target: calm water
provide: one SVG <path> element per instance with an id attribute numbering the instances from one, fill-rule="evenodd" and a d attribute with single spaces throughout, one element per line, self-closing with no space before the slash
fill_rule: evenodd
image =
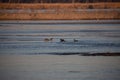
<path id="1" fill-rule="evenodd" d="M 72 22 L 66 21 L 70 23 L 61 23 L 57 24 L 57 21 L 52 24 L 52 22 L 50 21 L 36 21 L 38 22 L 32 21 L 1 21 L 0 24 L 0 54 L 42 54 L 49 53 L 47 54 L 56 53 L 71 53 L 80 52 L 78 53 L 85 52 L 91 53 L 100 52 L 120 52 L 120 25 L 119 23 L 113 24 L 108 23 L 104 24 L 100 23 L 99 24 L 93 23 L 88 24 L 82 23 L 71 24 L 71 23 Z M 47 41 L 43 40 L 46 38 L 53 38 L 53 40 L 51 41 Z M 61 38 L 65 40 L 65 42 L 60 42 L 60 40 Z M 74 42 L 74 39 L 78 40 L 76 41 L 78 42 Z M 120 22 L 119 19 L 118 22 Z M 103 21 L 106 22 L 108 21 Z"/>

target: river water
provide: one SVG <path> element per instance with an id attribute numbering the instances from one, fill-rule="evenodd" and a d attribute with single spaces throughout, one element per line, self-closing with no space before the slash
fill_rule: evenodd
<path id="1" fill-rule="evenodd" d="M 113 21 L 101 20 L 103 21 L 90 20 L 92 21 L 87 20 L 71 21 L 62 21 L 58 20 L 60 21 L 0 21 L 0 54 L 47 54 L 45 53 L 50 54 L 56 53 L 54 54 L 69 53 L 91 53 L 114 52 L 120 52 L 120 22 L 119 20 Z M 52 38 L 54 39 L 51 41 L 47 41 L 44 39 L 49 39 Z M 64 39 L 66 41 L 64 42 L 60 42 L 60 39 Z"/>
<path id="2" fill-rule="evenodd" d="M 39 55 L 42 54 L 53 54 L 78 53 L 89 53 L 116 52 L 120 53 L 120 21 L 118 20 L 111 21 L 107 20 L 98 21 L 94 20 L 88 21 L 90 20 L 70 21 L 62 21 L 58 20 L 60 21 L 0 21 L 0 80 L 120 80 L 120 57 L 118 56 L 95 56 L 97 57 L 90 56 L 68 55 L 69 56 L 49 55 Z M 60 42 L 60 38 L 65 40 L 64 42 Z M 49 38 L 53 38 L 53 40 L 49 41 L 46 39 L 51 39 Z M 76 41 L 73 40 L 75 39 Z"/>

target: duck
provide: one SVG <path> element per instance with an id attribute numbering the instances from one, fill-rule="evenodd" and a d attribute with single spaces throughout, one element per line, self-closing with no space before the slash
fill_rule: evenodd
<path id="1" fill-rule="evenodd" d="M 54 39 L 52 38 L 48 39 L 50 38 L 45 38 L 44 41 L 49 42 L 47 41 L 52 41 Z"/>
<path id="2" fill-rule="evenodd" d="M 65 42 L 65 40 L 61 38 L 60 41 L 61 42 Z"/>

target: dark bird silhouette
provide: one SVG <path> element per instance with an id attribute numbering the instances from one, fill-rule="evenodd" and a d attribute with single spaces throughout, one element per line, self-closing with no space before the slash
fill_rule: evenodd
<path id="1" fill-rule="evenodd" d="M 65 42 L 65 40 L 64 39 L 60 39 L 60 42 Z"/>

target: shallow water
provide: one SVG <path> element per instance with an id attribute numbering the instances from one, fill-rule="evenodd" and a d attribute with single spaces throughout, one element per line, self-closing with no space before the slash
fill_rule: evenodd
<path id="1" fill-rule="evenodd" d="M 100 24 L 95 23 L 85 24 L 86 23 L 80 24 L 81 23 L 74 24 L 68 23 L 70 21 L 67 21 L 67 25 L 65 22 L 57 24 L 57 21 L 53 23 L 50 21 L 36 21 L 38 22 L 32 21 L 1 21 L 0 24 L 0 54 L 42 54 L 49 53 L 47 54 L 54 53 L 85 53 L 83 52 L 92 53 L 100 52 L 98 53 L 105 52 L 120 52 L 120 25 L 119 23 L 113 24 L 108 23 L 104 24 L 98 23 Z M 53 40 L 51 41 L 47 41 L 43 40 L 46 38 L 53 38 Z M 61 38 L 65 40 L 65 42 L 60 42 L 60 40 Z M 78 42 L 74 42 L 74 39 L 78 40 L 76 41 Z M 61 22 L 63 21 L 58 21 Z"/>
<path id="2" fill-rule="evenodd" d="M 120 75 L 119 77 L 120 71 L 120 58 L 118 55 L 117 57 L 113 56 L 109 57 L 102 56 L 90 57 L 92 56 L 87 57 L 85 56 L 71 55 L 67 56 L 49 55 L 3 55 L 1 56 L 0 57 L 0 79 L 3 80 L 120 80 Z"/>

